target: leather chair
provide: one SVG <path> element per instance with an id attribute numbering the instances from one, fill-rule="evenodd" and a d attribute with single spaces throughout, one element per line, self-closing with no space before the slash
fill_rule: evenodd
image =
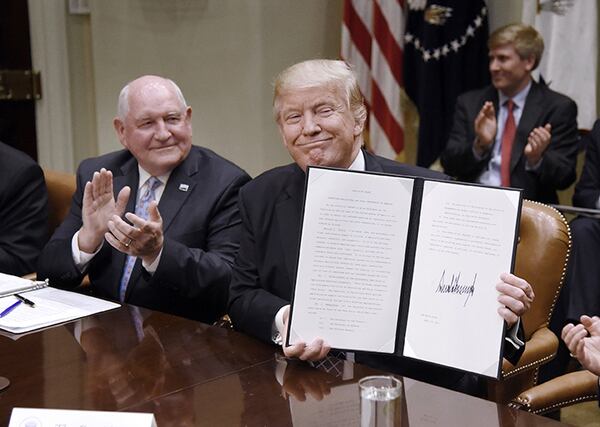
<path id="1" fill-rule="evenodd" d="M 44 169 L 44 174 L 48 192 L 49 204 L 49 222 L 48 226 L 49 236 L 51 236 L 55 229 L 62 223 L 69 211 L 72 197 L 76 189 L 76 180 L 73 174 Z"/>
<path id="2" fill-rule="evenodd" d="M 48 203 L 49 207 L 48 220 L 48 238 L 52 235 L 55 229 L 60 225 L 67 215 L 69 211 L 72 197 L 76 189 L 76 177 L 72 174 L 45 169 L 43 171 L 48 193 Z M 36 277 L 36 272 L 28 274 L 22 277 L 34 280 Z"/>
<path id="3" fill-rule="evenodd" d="M 556 209 L 540 203 L 524 200 L 522 209 L 515 265 L 515 274 L 527 280 L 534 290 L 535 298 L 530 309 L 522 318 L 526 343 L 525 350 L 516 367 L 505 359 L 502 366 L 502 376 L 500 380 L 489 380 L 488 385 L 488 398 L 499 403 L 507 403 L 514 399 L 523 391 L 536 385 L 539 366 L 555 357 L 558 346 L 558 338 L 547 328 L 564 279 L 571 241 L 568 224 L 564 217 Z"/>
<path id="4" fill-rule="evenodd" d="M 531 388 L 523 392 L 512 401 L 509 406 L 538 414 L 543 414 L 549 412 L 555 411 L 563 407 L 574 404 L 598 399 L 598 377 L 586 370 L 568 373 Z"/>

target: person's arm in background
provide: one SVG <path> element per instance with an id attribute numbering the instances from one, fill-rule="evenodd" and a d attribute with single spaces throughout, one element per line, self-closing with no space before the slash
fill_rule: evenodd
<path id="1" fill-rule="evenodd" d="M 42 169 L 31 160 L 22 166 L 14 174 L 12 166 L 2 172 L 11 172 L 11 176 L 6 178 L 0 199 L 0 272 L 21 276 L 35 271 L 37 259 L 47 239 L 48 215 L 48 197 Z M 13 161 L 12 157 L 2 160 Z"/>

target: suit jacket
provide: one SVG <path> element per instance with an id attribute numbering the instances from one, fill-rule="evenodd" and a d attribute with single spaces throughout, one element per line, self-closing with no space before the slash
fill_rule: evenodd
<path id="1" fill-rule="evenodd" d="M 47 238 L 48 216 L 48 196 L 43 173 L 38 164 L 25 154 L 7 145 L 0 143 L 0 272 L 19 276 L 33 272 L 40 252 Z"/>
<path id="2" fill-rule="evenodd" d="M 295 163 L 267 171 L 243 187 L 240 193 L 239 204 L 243 227 L 239 251 L 233 268 L 228 313 L 236 329 L 256 337 L 266 342 L 272 342 L 271 331 L 273 321 L 279 309 L 290 302 L 294 283 L 300 233 L 301 216 L 304 193 L 305 174 Z M 472 383 L 472 376 L 465 377 L 463 373 L 407 360 L 393 356 L 357 354 L 357 361 L 379 368 L 393 371 L 430 382 L 475 393 L 479 391 Z M 448 177 L 437 172 L 391 161 L 365 152 L 366 170 L 371 171 L 443 179 Z"/>
<path id="3" fill-rule="evenodd" d="M 585 138 L 585 151 L 586 149 L 585 162 L 581 176 L 575 188 L 573 199 L 573 205 L 586 208 L 596 208 L 596 204 L 600 196 L 600 119 L 594 123 L 592 130 Z"/>
<path id="4" fill-rule="evenodd" d="M 248 175 L 238 167 L 208 149 L 192 146 L 190 153 L 184 161 L 172 171 L 158 206 L 163 220 L 164 244 L 157 270 L 151 275 L 143 269 L 141 259 L 137 260 L 128 284 L 125 302 L 210 323 L 224 313 L 233 260 L 239 245 L 240 220 L 237 205 L 237 196 L 240 187 L 249 180 Z M 52 284 L 59 287 L 72 288 L 80 284 L 84 274 L 79 271 L 72 258 L 71 241 L 73 235 L 82 226 L 81 213 L 83 190 L 86 182 L 90 180 L 94 172 L 103 167 L 113 172 L 114 196 L 126 185 L 133 189 L 125 211 L 134 212 L 139 178 L 137 161 L 128 151 L 122 150 L 82 162 L 77 173 L 77 188 L 68 217 L 56 231 L 44 249 L 38 267 L 38 277 L 49 278 Z M 102 298 L 119 299 L 119 283 L 127 255 L 116 250 L 105 241 L 102 247 L 89 264 L 88 270 L 93 292 Z M 181 184 L 189 186 L 186 191 Z"/>
<path id="5" fill-rule="evenodd" d="M 576 119 L 577 113 L 577 106 L 571 99 L 551 90 L 547 86 L 533 82 L 528 94 L 517 129 L 511 155 L 510 172 L 511 186 L 524 189 L 524 198 L 545 203 L 555 203 L 559 201 L 555 190 L 565 189 L 575 181 L 578 134 Z M 490 161 L 491 151 L 480 160 L 475 157 L 472 147 L 475 139 L 474 120 L 486 101 L 493 101 L 495 111 L 499 111 L 497 91 L 492 85 L 482 89 L 468 92 L 458 97 L 456 105 L 453 127 L 446 148 L 441 157 L 442 164 L 446 172 L 462 181 L 474 182 L 485 169 Z M 535 128 L 546 124 L 551 123 L 551 142 L 543 154 L 540 170 L 530 171 L 525 170 L 526 160 L 524 152 L 529 133 Z"/>

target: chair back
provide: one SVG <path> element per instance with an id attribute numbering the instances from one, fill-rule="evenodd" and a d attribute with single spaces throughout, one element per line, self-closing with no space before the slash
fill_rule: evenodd
<path id="1" fill-rule="evenodd" d="M 571 241 L 568 223 L 560 212 L 549 206 L 528 200 L 524 200 L 522 208 L 515 266 L 515 274 L 529 282 L 535 292 L 535 300 L 530 309 L 522 318 L 526 340 L 529 340 L 534 332 L 540 328 L 547 327 L 565 277 L 566 267 Z"/>
<path id="2" fill-rule="evenodd" d="M 535 298 L 528 312 L 522 318 L 526 343 L 525 349 L 516 366 L 504 358 L 502 368 L 502 377 L 499 381 L 493 380 L 488 381 L 488 398 L 499 403 L 508 403 L 523 391 L 532 387 L 537 383 L 539 366 L 549 361 L 555 356 L 558 346 L 558 339 L 548 328 L 549 321 L 564 280 L 571 239 L 568 224 L 563 216 L 556 209 L 540 203 L 524 200 L 520 219 L 519 240 L 517 247 L 514 274 L 527 280 L 534 290 Z"/>
<path id="3" fill-rule="evenodd" d="M 76 188 L 76 180 L 73 174 L 44 169 L 44 174 L 48 192 L 49 210 L 48 230 L 50 236 L 54 231 L 62 222 L 68 214 L 71 204 L 71 200 Z"/>

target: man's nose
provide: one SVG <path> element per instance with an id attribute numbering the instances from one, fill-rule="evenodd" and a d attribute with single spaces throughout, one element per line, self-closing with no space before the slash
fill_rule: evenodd
<path id="1" fill-rule="evenodd" d="M 310 113 L 305 115 L 304 119 L 303 128 L 303 134 L 308 135 L 313 135 L 320 132 L 321 130 L 320 126 L 317 121 L 315 115 Z"/>
<path id="2" fill-rule="evenodd" d="M 497 60 L 493 59 L 489 61 L 489 70 L 491 71 L 495 71 L 499 70 L 499 64 Z"/>
<path id="3" fill-rule="evenodd" d="M 157 128 L 155 134 L 155 138 L 160 141 L 166 141 L 171 135 L 171 133 L 168 128 L 166 124 L 163 120 L 159 120 L 157 124 Z"/>

